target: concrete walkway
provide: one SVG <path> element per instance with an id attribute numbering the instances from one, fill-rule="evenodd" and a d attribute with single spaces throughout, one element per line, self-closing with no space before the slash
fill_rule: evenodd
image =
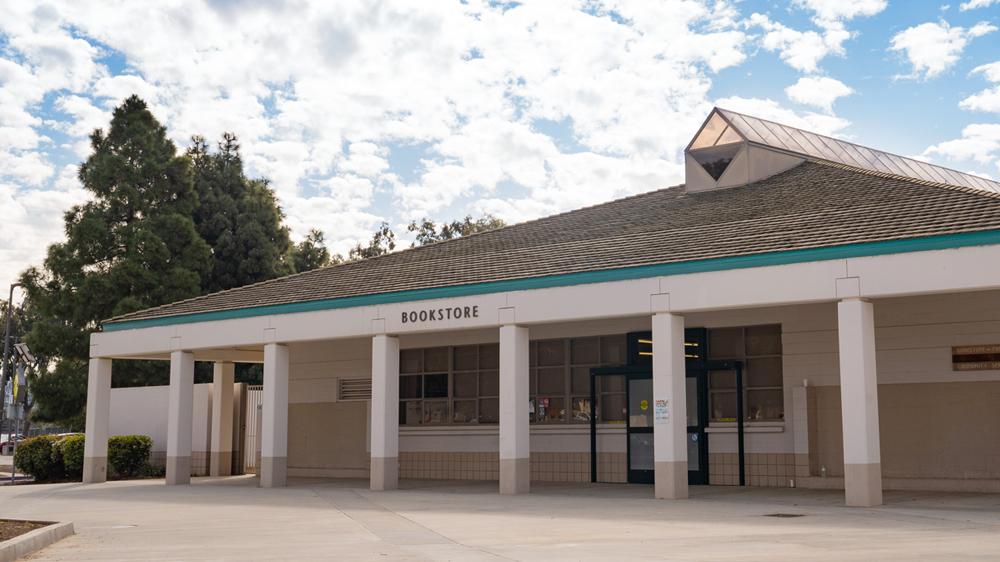
<path id="1" fill-rule="evenodd" d="M 887 493 L 888 506 L 873 509 L 841 508 L 842 492 L 695 487 L 690 501 L 653 501 L 650 486 L 535 484 L 528 496 L 498 496 L 495 483 L 407 481 L 399 492 L 369 493 L 364 481 L 295 479 L 287 489 L 257 489 L 252 477 L 196 478 L 193 485 L 168 488 L 159 480 L 87 484 L 24 485 L 0 488 L 0 517 L 74 521 L 78 534 L 36 554 L 34 560 L 301 560 L 308 559 L 449 560 L 803 560 L 930 560 L 995 559 L 1000 557 L 1000 495 Z M 768 517 L 777 513 L 802 517 Z"/>

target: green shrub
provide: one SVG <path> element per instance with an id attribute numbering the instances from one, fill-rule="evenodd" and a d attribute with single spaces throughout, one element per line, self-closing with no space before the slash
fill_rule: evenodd
<path id="1" fill-rule="evenodd" d="M 66 477 L 76 479 L 82 477 L 85 445 L 85 436 L 81 433 L 64 437 L 57 442 L 55 446 L 58 452 L 61 456 L 65 474 Z"/>
<path id="2" fill-rule="evenodd" d="M 62 457 L 55 444 L 59 438 L 53 435 L 42 435 L 19 442 L 14 457 L 14 464 L 16 469 L 33 477 L 37 482 L 62 477 L 64 473 Z"/>
<path id="3" fill-rule="evenodd" d="M 110 437 L 108 447 L 108 458 L 109 466 L 119 478 L 129 478 L 139 475 L 148 463 L 153 442 L 150 437 L 143 435 L 126 435 Z"/>

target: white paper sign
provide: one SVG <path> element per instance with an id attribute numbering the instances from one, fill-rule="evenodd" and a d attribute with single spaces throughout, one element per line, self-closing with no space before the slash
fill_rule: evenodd
<path id="1" fill-rule="evenodd" d="M 654 406 L 654 424 L 665 424 L 669 423 L 669 401 L 664 399 L 656 399 Z"/>

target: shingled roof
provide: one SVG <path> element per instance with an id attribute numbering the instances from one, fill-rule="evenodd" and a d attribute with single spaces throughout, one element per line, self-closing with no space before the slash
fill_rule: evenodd
<path id="1" fill-rule="evenodd" d="M 1000 230 L 1000 196 L 973 189 L 932 183 L 819 161 L 808 161 L 762 181 L 736 188 L 693 193 L 676 186 L 491 231 L 356 262 L 332 266 L 123 315 L 105 322 L 110 323 L 360 296 L 651 265 L 925 237 L 950 234 Z"/>

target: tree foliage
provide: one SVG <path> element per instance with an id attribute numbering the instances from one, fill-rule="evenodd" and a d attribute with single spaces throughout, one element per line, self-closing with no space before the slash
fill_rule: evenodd
<path id="1" fill-rule="evenodd" d="M 387 222 L 382 222 L 367 244 L 359 243 L 349 251 L 348 261 L 355 261 L 380 256 L 392 252 L 395 248 L 395 234 Z"/>
<path id="2" fill-rule="evenodd" d="M 424 218 L 419 222 L 413 220 L 408 227 L 408 231 L 417 233 L 416 238 L 412 246 L 420 246 L 496 229 L 505 226 L 504 221 L 490 214 L 487 214 L 477 219 L 467 215 L 463 220 L 458 220 L 447 223 L 441 223 L 440 226 L 430 219 Z"/>
<path id="3" fill-rule="evenodd" d="M 332 260 L 330 253 L 325 244 L 324 234 L 320 231 L 316 229 L 311 229 L 306 238 L 295 246 L 292 253 L 295 270 L 298 272 L 308 271 L 329 265 L 331 264 Z M 341 259 L 338 255 L 338 261 Z"/>

